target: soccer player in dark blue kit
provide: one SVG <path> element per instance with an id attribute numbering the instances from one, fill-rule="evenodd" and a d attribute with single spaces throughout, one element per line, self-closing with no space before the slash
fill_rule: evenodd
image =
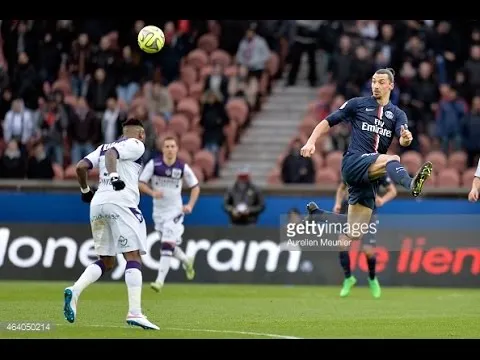
<path id="1" fill-rule="evenodd" d="M 365 254 L 368 268 L 368 282 L 371 293 L 374 298 L 379 298 L 381 295 L 381 289 L 380 284 L 376 275 L 376 259 L 374 249 L 376 242 L 375 234 L 370 234 L 362 239 L 362 252 Z M 377 209 L 393 199 L 397 196 L 397 190 L 395 185 L 387 175 L 379 179 L 379 192 L 375 200 L 375 207 L 372 214 L 375 214 Z M 356 283 L 356 278 L 351 274 L 350 259 L 348 251 L 342 250 L 339 254 L 340 265 L 343 269 L 345 278 L 340 293 L 341 298 L 349 295 L 352 288 Z M 332 211 L 337 214 L 342 214 L 344 218 L 342 222 L 347 222 L 348 202 L 348 186 L 343 180 L 336 190 L 335 203 Z"/>
<path id="2" fill-rule="evenodd" d="M 343 157 L 341 169 L 343 179 L 348 186 L 348 211 L 347 216 L 348 228 L 358 228 L 358 225 L 370 224 L 380 180 L 383 176 L 388 175 L 392 181 L 410 191 L 415 198 L 421 194 L 425 182 L 431 174 L 433 167 L 431 161 L 423 164 L 413 178 L 409 174 L 401 163 L 398 155 L 386 155 L 394 136 L 398 136 L 400 145 L 406 147 L 411 144 L 413 137 L 408 128 L 408 121 L 406 113 L 390 102 L 390 96 L 394 86 L 394 72 L 392 68 L 378 69 L 372 77 L 372 96 L 352 98 L 348 100 L 337 110 L 329 115 L 317 125 L 306 143 L 301 150 L 301 155 L 308 158 L 314 154 L 317 140 L 328 133 L 330 128 L 344 121 L 351 124 L 351 136 L 349 146 Z M 351 231 L 340 236 L 344 240 L 358 241 L 363 237 L 359 231 Z M 308 212 L 316 217 L 326 212 L 312 202 L 307 205 Z M 342 266 L 349 266 L 348 247 L 342 250 Z"/>

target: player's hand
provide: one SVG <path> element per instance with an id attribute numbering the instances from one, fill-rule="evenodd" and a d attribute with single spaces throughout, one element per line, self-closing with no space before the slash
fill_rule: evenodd
<path id="1" fill-rule="evenodd" d="M 411 132 L 408 129 L 406 125 L 402 125 L 401 127 L 401 131 L 400 135 L 403 141 L 407 143 L 409 143 L 413 140 L 413 136 Z"/>
<path id="2" fill-rule="evenodd" d="M 188 204 L 187 204 L 183 206 L 183 212 L 186 214 L 190 214 L 192 211 L 192 206 Z"/>
<path id="3" fill-rule="evenodd" d="M 379 198 L 376 198 L 375 203 L 376 207 L 381 207 L 385 204 L 384 203 L 383 199 Z"/>
<path id="4" fill-rule="evenodd" d="M 477 188 L 472 188 L 468 195 L 468 199 L 470 202 L 474 202 L 478 201 L 479 196 L 479 192 Z"/>
<path id="5" fill-rule="evenodd" d="M 156 199 L 159 199 L 163 197 L 163 193 L 160 191 L 153 191 L 152 193 L 152 197 Z"/>
<path id="6" fill-rule="evenodd" d="M 338 204 L 336 202 L 333 208 L 333 212 L 337 214 L 339 214 L 341 210 L 341 204 Z"/>
<path id="7" fill-rule="evenodd" d="M 94 191 L 88 187 L 87 189 L 83 190 L 82 191 L 81 196 L 81 200 L 85 203 L 91 203 L 92 200 L 94 196 Z M 85 191 L 87 192 L 84 192 Z"/>
<path id="8" fill-rule="evenodd" d="M 312 144 L 308 142 L 302 147 L 300 152 L 303 157 L 311 157 L 315 152 L 315 144 Z"/>
<path id="9" fill-rule="evenodd" d="M 113 187 L 115 191 L 119 191 L 124 189 L 126 185 L 125 185 L 124 181 L 120 179 L 118 174 L 116 173 L 111 173 L 110 176 L 110 180 Z"/>

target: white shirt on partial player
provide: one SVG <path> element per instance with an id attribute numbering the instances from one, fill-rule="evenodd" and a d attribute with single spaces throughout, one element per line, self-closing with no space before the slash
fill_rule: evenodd
<path id="1" fill-rule="evenodd" d="M 98 189 L 95 193 L 91 205 L 99 205 L 109 203 L 132 208 L 137 208 L 140 200 L 140 195 L 138 185 L 138 181 L 142 166 L 141 159 L 145 151 L 145 147 L 142 141 L 132 138 L 123 138 L 115 142 L 101 145 L 94 151 L 85 157 L 84 160 L 89 161 L 93 167 L 99 169 L 99 184 Z M 105 165 L 105 152 L 113 148 L 118 152 L 117 168 L 117 172 L 121 180 L 125 182 L 125 188 L 119 191 L 115 191 L 112 187 L 108 172 Z"/>
<path id="2" fill-rule="evenodd" d="M 476 173 L 475 171 L 475 177 L 476 177 L 480 178 L 480 158 L 477 165 Z"/>
<path id="3" fill-rule="evenodd" d="M 162 197 L 158 199 L 153 198 L 153 221 L 157 224 L 173 219 L 182 213 L 183 202 L 182 197 L 182 193 L 183 181 L 187 187 L 192 188 L 198 185 L 198 180 L 190 166 L 177 159 L 172 165 L 168 166 L 163 160 L 162 154 L 147 162 L 140 176 L 140 181 L 150 184 L 153 190 L 158 191 L 162 193 Z"/>

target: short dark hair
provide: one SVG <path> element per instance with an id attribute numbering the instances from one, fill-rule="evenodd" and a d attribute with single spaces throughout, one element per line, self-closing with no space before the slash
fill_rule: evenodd
<path id="1" fill-rule="evenodd" d="M 391 83 L 395 82 L 394 81 L 395 72 L 393 68 L 383 68 L 376 71 L 375 74 L 386 74 Z"/>
<path id="2" fill-rule="evenodd" d="M 176 137 L 169 135 L 170 136 L 166 136 L 163 140 L 162 145 L 163 146 L 166 141 L 171 140 L 175 141 L 175 142 L 178 146 L 178 142 Z"/>
<path id="3" fill-rule="evenodd" d="M 138 126 L 144 128 L 143 122 L 141 120 L 134 118 L 129 118 L 131 119 L 127 119 L 122 125 L 122 127 L 131 126 Z"/>

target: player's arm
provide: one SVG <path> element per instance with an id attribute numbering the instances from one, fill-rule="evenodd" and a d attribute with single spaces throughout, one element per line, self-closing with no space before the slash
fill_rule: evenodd
<path id="1" fill-rule="evenodd" d="M 474 202 L 478 201 L 480 188 L 480 158 L 479 160 L 475 174 L 474 178 L 472 182 L 472 186 L 470 191 L 468 195 L 468 199 L 469 201 Z"/>
<path id="2" fill-rule="evenodd" d="M 101 145 L 97 149 L 89 154 L 83 159 L 78 162 L 76 166 L 76 170 L 77 180 L 80 186 L 82 194 L 82 200 L 86 202 L 90 202 L 93 197 L 93 193 L 88 185 L 88 172 L 90 169 L 97 168 L 99 163 Z"/>
<path id="3" fill-rule="evenodd" d="M 148 161 L 141 173 L 139 179 L 139 190 L 143 193 L 148 195 L 152 197 L 159 197 L 157 193 L 149 186 L 149 184 L 154 172 L 154 160 L 152 159 Z"/>
<path id="4" fill-rule="evenodd" d="M 336 191 L 335 201 L 334 208 L 334 212 L 337 213 L 340 211 L 342 204 L 342 203 L 346 196 L 347 192 L 347 188 L 346 183 L 342 182 L 341 182 Z"/>
<path id="5" fill-rule="evenodd" d="M 184 206 L 183 211 L 186 213 L 190 213 L 193 209 L 195 205 L 198 200 L 200 193 L 200 188 L 198 179 L 195 175 L 193 171 L 188 164 L 185 164 L 184 169 L 184 180 L 186 184 L 190 189 L 190 195 L 188 203 Z"/>
<path id="6" fill-rule="evenodd" d="M 314 129 L 302 151 L 302 156 L 311 156 L 315 150 L 315 145 L 318 139 L 325 135 L 329 132 L 330 128 L 342 122 L 347 120 L 353 116 L 356 108 L 357 98 L 352 98 L 344 103 L 340 108 L 329 115 L 323 120 L 318 123 Z"/>
<path id="7" fill-rule="evenodd" d="M 143 143 L 139 140 L 132 138 L 128 139 L 118 143 L 110 149 L 105 153 L 105 166 L 109 175 L 113 188 L 117 191 L 121 190 L 125 188 L 125 184 L 121 178 L 120 180 L 117 170 L 117 161 L 135 161 L 141 158 L 145 151 L 145 147 Z"/>
<path id="8" fill-rule="evenodd" d="M 395 132 L 399 140 L 400 145 L 404 147 L 408 147 L 411 143 L 413 139 L 413 137 L 411 133 L 408 129 L 408 120 L 406 115 L 405 112 L 400 110 L 399 112 L 398 110 L 395 128 Z"/>
<path id="9" fill-rule="evenodd" d="M 386 192 L 382 195 L 384 196 L 378 196 L 377 199 L 377 204 L 380 203 L 380 207 L 381 206 L 390 201 L 394 199 L 397 195 L 397 190 L 395 185 L 391 180 L 387 180 L 385 184 Z"/>

